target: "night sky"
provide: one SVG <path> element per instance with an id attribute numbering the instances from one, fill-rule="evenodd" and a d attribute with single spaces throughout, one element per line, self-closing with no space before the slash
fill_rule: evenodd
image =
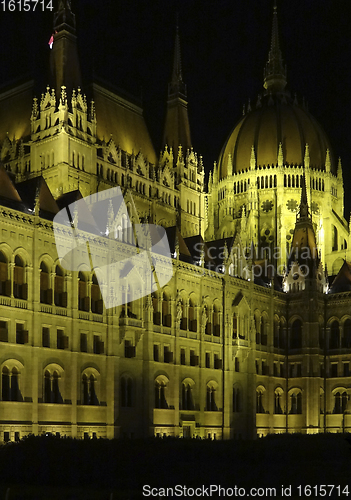
<path id="1" fill-rule="evenodd" d="M 72 9 L 76 13 L 78 41 L 84 76 L 87 80 L 94 69 L 96 74 L 142 99 L 146 118 L 157 153 L 160 149 L 167 94 L 167 85 L 171 74 L 176 18 L 178 11 L 182 54 L 183 77 L 188 89 L 189 115 L 194 149 L 203 156 L 206 172 L 211 169 L 225 140 L 241 116 L 243 104 L 250 98 L 254 103 L 258 93 L 262 92 L 263 72 L 270 45 L 273 0 L 109 0 L 72 0 Z M 329 136 L 336 156 L 342 156 L 347 207 L 346 218 L 351 207 L 351 185 L 351 130 L 351 0 L 278 0 L 278 9 L 281 47 L 288 72 L 288 88 L 299 97 L 305 96 L 310 111 L 320 122 Z M 40 88 L 46 88 L 49 49 L 47 43 L 52 31 L 52 16 L 51 11 L 31 13 L 4 13 L 0 6 L 0 83 L 34 70 Z"/>

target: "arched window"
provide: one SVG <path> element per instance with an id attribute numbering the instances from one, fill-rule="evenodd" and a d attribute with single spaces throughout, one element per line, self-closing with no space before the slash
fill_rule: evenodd
<path id="1" fill-rule="evenodd" d="M 262 317 L 261 330 L 261 344 L 265 346 L 267 345 L 268 337 L 268 327 L 267 320 L 265 316 Z"/>
<path id="2" fill-rule="evenodd" d="M 84 273 L 83 272 L 79 272 L 78 279 L 78 306 L 79 310 L 85 311 L 89 311 L 90 309 L 90 299 L 89 299 L 87 286 L 86 277 Z"/>
<path id="3" fill-rule="evenodd" d="M 214 387 L 212 386 L 207 386 L 206 401 L 206 411 L 217 411 L 218 409 L 216 403 L 216 399 L 215 395 L 216 391 Z"/>
<path id="4" fill-rule="evenodd" d="M 99 405 L 99 403 L 96 392 L 97 379 L 91 372 L 89 376 L 89 369 L 88 372 L 83 373 L 82 378 L 82 405 Z"/>
<path id="5" fill-rule="evenodd" d="M 59 403 L 63 401 L 60 401 L 61 397 L 59 389 L 59 375 L 57 371 L 54 371 L 52 381 L 52 389 L 53 403 Z"/>
<path id="6" fill-rule="evenodd" d="M 9 371 L 7 367 L 3 367 L 2 372 L 2 400 L 5 401 L 10 401 L 10 376 Z"/>
<path id="7" fill-rule="evenodd" d="M 194 300 L 191 298 L 189 302 L 188 316 L 189 320 L 189 330 L 195 332 L 197 331 L 197 327 L 196 310 Z"/>
<path id="8" fill-rule="evenodd" d="M 234 312 L 233 319 L 233 337 L 234 339 L 238 337 L 238 318 L 236 314 Z"/>
<path id="9" fill-rule="evenodd" d="M 57 265 L 55 270 L 54 287 L 54 302 L 56 306 L 65 307 L 67 307 L 67 294 L 64 290 L 64 274 L 62 268 L 58 265 Z"/>
<path id="10" fill-rule="evenodd" d="M 20 396 L 19 387 L 19 383 L 18 376 L 19 378 L 19 373 L 16 367 L 13 367 L 11 373 L 11 401 L 19 401 L 19 394 Z"/>
<path id="11" fill-rule="evenodd" d="M 256 392 L 256 413 L 265 413 L 263 401 L 263 395 L 264 397 L 263 390 L 261 389 L 257 389 Z"/>
<path id="12" fill-rule="evenodd" d="M 166 383 L 163 381 L 156 381 L 155 384 L 155 408 L 159 408 L 166 409 L 168 408 L 165 391 L 166 393 Z"/>
<path id="13" fill-rule="evenodd" d="M 290 414 L 302 414 L 302 396 L 301 392 L 292 392 L 290 395 Z"/>
<path id="14" fill-rule="evenodd" d="M 283 394 L 281 390 L 277 389 L 274 394 L 275 399 L 274 402 L 274 413 L 277 414 L 283 414 L 282 405 L 282 400 Z"/>
<path id="15" fill-rule="evenodd" d="M 341 414 L 345 412 L 347 408 L 348 398 L 346 391 L 339 392 L 339 391 L 334 394 L 334 406 L 333 413 L 337 414 Z"/>
<path id="16" fill-rule="evenodd" d="M 329 348 L 332 349 L 338 349 L 340 346 L 340 332 L 339 325 L 338 321 L 335 320 L 331 325 L 330 332 L 330 337 Z"/>
<path id="17" fill-rule="evenodd" d="M 255 316 L 255 321 L 256 339 L 256 344 L 260 344 L 261 342 L 261 317 L 258 315 Z"/>
<path id="18" fill-rule="evenodd" d="M 351 319 L 347 319 L 344 323 L 343 328 L 343 346 L 347 348 L 350 348 L 351 346 Z"/>
<path id="19" fill-rule="evenodd" d="M 58 404 L 63 403 L 63 401 L 60 390 L 59 386 L 60 374 L 57 370 L 50 371 L 50 369 L 46 369 L 44 373 L 44 383 L 43 394 L 45 403 L 53 403 Z"/>
<path id="20" fill-rule="evenodd" d="M 24 278 L 24 264 L 20 256 L 16 254 L 15 261 L 14 272 L 14 276 L 13 293 L 15 298 L 27 300 L 27 284 L 24 283 L 25 279 Z"/>
<path id="21" fill-rule="evenodd" d="M 194 410 L 194 407 L 192 393 L 192 389 L 190 384 L 183 383 L 182 386 L 182 405 L 181 409 L 184 410 Z"/>
<path id="22" fill-rule="evenodd" d="M 41 262 L 40 269 L 40 302 L 46 304 L 52 304 L 52 289 L 50 289 L 49 272 L 47 265 L 43 262 Z"/>
<path id="23" fill-rule="evenodd" d="M 156 293 L 153 293 L 152 295 L 153 315 L 153 323 L 156 325 L 160 325 L 161 323 L 161 313 L 159 310 L 159 301 L 158 297 Z"/>
<path id="24" fill-rule="evenodd" d="M 181 330 L 187 330 L 187 320 L 186 311 L 186 307 L 183 300 L 181 299 L 177 306 L 177 308 L 181 308 L 181 317 L 180 326 Z"/>
<path id="25" fill-rule="evenodd" d="M 279 339 L 279 347 L 281 348 L 285 348 L 286 346 L 286 325 L 283 319 L 282 318 L 280 322 Z"/>
<path id="26" fill-rule="evenodd" d="M 51 403 L 51 377 L 50 372 L 46 370 L 44 374 L 44 402 L 47 403 Z"/>
<path id="27" fill-rule="evenodd" d="M 0 295 L 10 296 L 11 294 L 11 282 L 8 278 L 8 262 L 6 257 L 1 251 L 0 254 Z"/>
<path id="28" fill-rule="evenodd" d="M 333 225 L 332 226 L 332 251 L 337 251 L 338 249 L 338 232 L 337 228 Z"/>
<path id="29" fill-rule="evenodd" d="M 83 391 L 82 398 L 82 404 L 84 405 L 88 405 L 89 403 L 89 387 L 88 376 L 85 374 L 83 374 L 82 379 L 82 387 Z"/>
<path id="30" fill-rule="evenodd" d="M 219 308 L 217 304 L 215 304 L 213 310 L 213 335 L 218 336 L 220 336 L 220 315 Z"/>
<path id="31" fill-rule="evenodd" d="M 290 346 L 293 350 L 294 349 L 302 348 L 302 324 L 301 320 L 297 319 L 293 322 L 293 323 L 291 327 L 291 337 Z"/>
<path id="32" fill-rule="evenodd" d="M 280 346 L 279 342 L 280 326 L 279 320 L 280 319 L 276 318 L 274 320 L 274 335 L 273 344 L 275 348 L 279 348 Z"/>
<path id="33" fill-rule="evenodd" d="M 171 318 L 169 300 L 167 293 L 163 293 L 162 302 L 162 322 L 163 326 L 171 327 Z"/>
<path id="34" fill-rule="evenodd" d="M 95 405 L 97 404 L 97 400 L 95 386 L 95 382 L 96 384 L 95 378 L 93 374 L 91 374 L 89 378 L 89 401 L 91 405 Z"/>
<path id="35" fill-rule="evenodd" d="M 99 286 L 97 278 L 95 274 L 94 273 L 92 278 L 91 293 L 91 310 L 93 313 L 102 314 L 103 312 L 103 301 L 101 297 L 100 287 Z"/>
<path id="36" fill-rule="evenodd" d="M 4 366 L 2 370 L 2 389 L 1 393 L 3 401 L 23 401 L 23 399 L 20 390 L 19 381 L 19 377 L 20 373 L 16 365 L 9 369 L 7 366 Z"/>

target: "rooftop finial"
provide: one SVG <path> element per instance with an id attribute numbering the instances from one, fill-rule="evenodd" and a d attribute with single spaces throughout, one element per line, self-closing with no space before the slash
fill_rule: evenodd
<path id="1" fill-rule="evenodd" d="M 278 17 L 276 0 L 274 1 L 271 43 L 271 45 L 264 73 L 264 88 L 269 91 L 274 92 L 283 91 L 287 83 L 286 76 L 286 68 L 283 64 L 282 54 L 280 48 L 279 40 Z"/>

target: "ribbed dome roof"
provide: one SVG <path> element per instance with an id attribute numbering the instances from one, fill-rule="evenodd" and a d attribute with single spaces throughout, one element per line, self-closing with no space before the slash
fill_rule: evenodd
<path id="1" fill-rule="evenodd" d="M 219 178 L 222 179 L 230 175 L 228 164 L 229 155 L 231 155 L 233 173 L 250 169 L 251 146 L 254 146 L 256 162 L 256 168 L 277 163 L 279 144 L 282 143 L 284 163 L 303 165 L 306 144 L 309 144 L 310 166 L 314 168 L 325 169 L 327 149 L 331 150 L 330 143 L 320 124 L 305 108 L 292 99 L 285 91 L 271 95 L 267 95 L 260 99 L 256 108 L 245 115 L 235 127 L 225 143 L 220 155 L 218 164 L 219 168 Z M 335 162 L 331 153 L 331 171 L 336 173 L 337 169 Z"/>
<path id="2" fill-rule="evenodd" d="M 277 164 L 278 160 L 279 145 L 282 144 L 283 164 L 296 165 L 303 165 L 307 143 L 309 145 L 310 167 L 324 170 L 326 161 L 327 149 L 331 150 L 330 143 L 325 133 L 320 125 L 304 106 L 299 105 L 296 99 L 292 99 L 289 92 L 285 90 L 287 82 L 286 77 L 286 68 L 283 62 L 279 41 L 277 7 L 275 2 L 273 10 L 273 15 L 271 44 L 267 62 L 264 72 L 264 96 L 258 98 L 255 109 L 249 110 L 235 127 L 225 143 L 220 155 L 218 163 L 219 171 L 219 179 L 223 179 L 232 173 L 236 173 L 250 168 L 250 162 L 253 145 L 256 162 L 256 168 Z M 330 168 L 333 173 L 337 172 L 336 164 L 332 154 L 330 154 Z"/>

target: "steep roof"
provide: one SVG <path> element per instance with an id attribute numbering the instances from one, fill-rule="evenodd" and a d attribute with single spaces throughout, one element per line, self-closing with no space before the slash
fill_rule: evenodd
<path id="1" fill-rule="evenodd" d="M 331 285 L 329 293 L 339 293 L 349 291 L 351 291 L 351 263 L 344 260 L 343 264 L 337 275 Z"/>
<path id="2" fill-rule="evenodd" d="M 139 106 L 96 83 L 92 85 L 93 97 L 95 104 L 97 123 L 97 136 L 100 141 L 108 141 L 112 135 L 115 143 L 124 151 L 129 153 L 141 151 L 148 161 L 155 165 L 157 160 L 155 151 L 142 113 L 142 109 Z"/>

